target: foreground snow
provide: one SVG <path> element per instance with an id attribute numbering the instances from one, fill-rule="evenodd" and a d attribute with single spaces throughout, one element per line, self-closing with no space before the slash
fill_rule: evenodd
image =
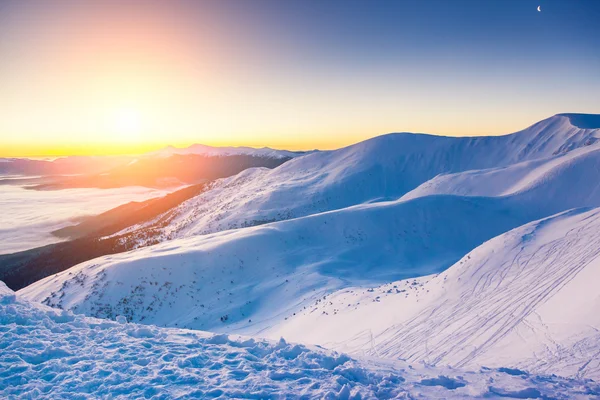
<path id="1" fill-rule="evenodd" d="M 396 217 L 407 223 L 413 215 L 420 222 L 448 217 L 440 214 L 425 219 L 418 209 L 403 214 L 390 202 L 390 212 L 381 214 L 381 203 L 354 210 L 350 215 L 361 218 L 336 220 L 337 212 L 200 238 L 182 239 L 126 253 L 92 260 L 18 291 L 24 297 L 89 315 L 112 318 L 120 314 L 133 321 L 222 332 L 235 332 L 277 339 L 282 336 L 298 342 L 310 343 L 356 354 L 475 369 L 482 366 L 521 368 L 531 372 L 600 380 L 600 295 L 596 283 L 600 278 L 600 209 L 572 211 L 516 228 L 477 247 L 444 272 L 434 276 L 389 283 L 376 288 L 354 287 L 335 291 L 351 282 L 384 280 L 411 263 L 411 251 L 417 251 L 416 258 L 424 262 L 426 253 L 442 255 L 442 243 L 453 249 L 466 238 L 459 238 L 451 223 L 439 224 L 447 229 L 438 232 L 423 224 L 419 229 L 431 235 L 425 242 L 406 241 L 403 235 L 393 234 Z M 390 231 L 372 229 L 383 220 Z M 475 210 L 469 207 L 457 216 L 472 214 Z M 336 233 L 346 233 L 336 242 Z M 316 219 L 322 223 L 303 225 Z"/>
<path id="2" fill-rule="evenodd" d="M 513 135 L 496 138 L 449 138 L 404 134 L 388 135 L 332 152 L 321 152 L 297 158 L 273 170 L 253 169 L 214 183 L 210 189 L 140 228 L 139 245 L 149 238 L 165 242 L 133 251 L 91 260 L 29 286 L 18 293 L 26 299 L 96 317 L 114 318 L 121 314 L 131 322 L 250 335 L 316 344 L 358 356 L 385 358 L 387 363 L 360 360 L 360 368 L 376 373 L 400 368 L 405 390 L 422 389 L 424 384 L 396 360 L 478 370 L 485 366 L 497 369 L 477 373 L 471 383 L 467 373 L 428 371 L 450 377 L 431 381 L 447 388 L 469 382 L 449 394 L 429 393 L 425 397 L 489 396 L 540 397 L 538 381 L 526 374 L 555 374 L 576 379 L 600 379 L 600 295 L 594 283 L 599 281 L 600 210 L 570 209 L 600 206 L 597 172 L 600 167 L 600 131 L 597 125 L 573 126 L 573 116 L 558 115 Z M 526 386 L 497 388 L 503 376 L 499 369 L 520 378 Z M 325 389 L 337 397 L 341 388 L 333 385 Z M 240 340 L 228 340 L 218 346 L 232 346 Z M 203 334 L 184 333 L 200 341 Z M 307 354 L 325 352 L 306 348 Z M 121 329 L 142 329 L 135 324 Z M 260 344 L 276 350 L 277 344 Z"/>
<path id="3" fill-rule="evenodd" d="M 28 398 L 67 398 L 76 393 L 82 398 L 210 398 L 215 397 L 238 398 L 328 398 L 332 399 L 387 398 L 520 398 L 591 399 L 600 394 L 600 386 L 591 380 L 568 380 L 552 376 L 538 376 L 514 369 L 482 369 L 472 372 L 419 366 L 415 368 L 401 362 L 379 362 L 375 360 L 357 359 L 322 349 L 286 343 L 283 339 L 273 342 L 184 330 L 160 328 L 134 324 L 93 319 L 50 308 L 19 299 L 0 281 L 0 396 L 7 399 Z"/>

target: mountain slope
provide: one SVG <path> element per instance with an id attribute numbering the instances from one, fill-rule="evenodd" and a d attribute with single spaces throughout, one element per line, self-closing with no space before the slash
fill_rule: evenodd
<path id="1" fill-rule="evenodd" d="M 451 365 L 455 367 L 500 366 L 525 369 L 537 373 L 546 373 L 600 379 L 600 292 L 596 284 L 600 278 L 600 208 L 588 212 L 572 211 L 516 228 L 485 243 L 469 253 L 445 272 L 428 278 L 396 282 L 372 289 L 350 288 L 328 296 L 327 301 L 271 330 L 268 335 L 284 335 L 298 341 L 324 344 L 330 347 L 413 361 L 423 361 L 432 365 Z"/>
<path id="2" fill-rule="evenodd" d="M 443 361 L 459 366 L 477 363 L 491 365 L 512 361 L 514 365 L 538 371 L 569 371 L 570 375 L 600 378 L 600 292 L 595 284 L 600 277 L 600 211 L 595 211 L 573 216 L 563 215 L 526 226 L 488 243 L 469 254 L 460 268 L 453 268 L 431 283 L 438 286 L 444 278 L 447 282 L 443 305 L 439 298 L 411 320 L 409 329 L 391 329 L 381 335 L 377 351 L 383 354 L 401 356 L 392 343 L 402 343 L 402 348 L 413 345 L 410 358 L 420 357 L 418 344 L 405 340 L 405 334 L 415 337 L 418 333 L 435 325 L 435 336 L 429 336 L 426 353 L 436 364 Z M 440 348 L 448 343 L 460 343 L 459 347 Z M 450 334 L 456 326 L 461 326 L 460 331 Z"/>
<path id="3" fill-rule="evenodd" d="M 575 116 L 570 114 L 552 117 L 516 134 L 495 138 L 448 138 L 425 135 L 400 134 L 383 136 L 338 151 L 317 153 L 298 158 L 272 170 L 264 168 L 250 168 L 232 177 L 208 183 L 207 190 L 176 207 L 134 223 L 117 232 L 108 232 L 103 235 L 111 235 L 92 247 L 102 249 L 127 249 L 144 246 L 171 239 L 211 233 L 294 218 L 363 203 L 394 199 L 417 184 L 403 199 L 442 194 L 477 196 L 513 196 L 526 202 L 528 207 L 540 207 L 536 219 L 575 207 L 600 205 L 598 187 L 588 184 L 596 179 L 600 144 L 594 143 L 599 130 L 581 128 L 572 124 L 573 119 L 584 127 L 595 126 L 594 116 Z M 493 168 L 438 174 L 438 171 L 478 165 L 503 164 L 502 158 L 517 159 L 554 153 L 550 156 Z M 60 271 L 65 268 L 60 261 L 58 266 L 50 266 L 44 270 Z M 78 251 L 80 261 L 86 260 L 84 252 Z M 29 282 L 18 277 L 10 282 Z M 14 265 L 9 262 L 5 269 L 14 269 Z M 512 207 L 519 207 L 516 201 L 510 201 Z M 27 262 L 19 267 L 30 268 Z M 44 254 L 55 249 L 43 249 Z M 60 255 L 59 260 L 70 260 Z M 514 154 L 506 153 L 512 149 Z"/>
<path id="4" fill-rule="evenodd" d="M 131 252 L 92 260 L 36 283 L 20 291 L 26 297 L 94 316 L 113 318 L 118 314 L 126 315 L 134 321 L 163 325 L 251 333 L 276 325 L 328 292 L 352 285 L 371 285 L 407 277 L 417 277 L 444 270 L 466 253 L 488 239 L 528 222 L 569 209 L 583 198 L 600 207 L 597 187 L 581 180 L 573 187 L 569 174 L 562 178 L 558 173 L 550 183 L 507 196 L 495 197 L 470 197 L 433 195 L 407 200 L 372 203 L 256 227 L 179 239 Z M 559 195 L 548 201 L 548 186 Z M 186 306 L 172 309 L 175 304 Z M 565 184 L 568 190 L 559 191 Z"/>
<path id="5" fill-rule="evenodd" d="M 131 161 L 133 157 L 125 156 L 70 156 L 53 159 L 7 158 L 0 158 L 0 176 L 5 175 L 27 176 L 48 175 L 91 174 L 102 172 L 121 165 L 125 165 Z"/>
<path id="6" fill-rule="evenodd" d="M 137 185 L 141 186 L 171 188 L 186 184 L 197 184 L 216 179 L 232 176 L 248 168 L 254 168 L 258 167 L 273 168 L 278 166 L 290 159 L 289 157 L 274 158 L 267 156 L 239 155 L 211 156 L 189 154 L 187 155 L 174 155 L 167 157 L 151 156 L 142 156 L 126 164 L 115 167 L 98 174 L 91 174 L 61 177 L 57 177 L 50 182 L 44 182 L 32 187 L 32 189 L 43 190 L 54 190 L 77 187 L 92 187 L 105 188 Z"/>
<path id="7" fill-rule="evenodd" d="M 18 292 L 26 298 L 93 316 L 113 318 L 119 314 L 126 315 L 130 320 L 154 324 L 232 332 L 255 333 L 290 316 L 326 293 L 353 284 L 369 284 L 442 271 L 475 246 L 492 237 L 535 218 L 535 211 L 512 209 L 502 202 L 480 198 L 467 199 L 453 196 L 431 196 L 413 201 L 370 204 L 262 226 L 176 240 L 122 254 L 103 257 L 83 263 L 68 270 L 40 281 Z M 485 220 L 489 223 L 473 226 L 471 218 Z"/>
<path id="8" fill-rule="evenodd" d="M 406 200 L 424 196 L 441 194 L 467 196 L 506 196 L 515 195 L 544 196 L 550 199 L 566 200 L 566 196 L 559 196 L 565 192 L 569 192 L 569 199 L 575 206 L 584 206 L 591 205 L 600 194 L 600 188 L 589 184 L 597 179 L 600 168 L 600 146 L 592 145 L 552 157 L 523 162 L 504 167 L 469 171 L 439 175 L 406 194 L 401 198 Z"/>

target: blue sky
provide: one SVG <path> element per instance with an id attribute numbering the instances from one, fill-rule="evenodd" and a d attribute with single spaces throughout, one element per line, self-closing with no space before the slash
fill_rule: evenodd
<path id="1" fill-rule="evenodd" d="M 13 148 L 12 155 L 35 142 L 39 147 L 57 143 L 77 150 L 119 140 L 123 151 L 169 144 L 182 145 L 193 143 L 311 148 L 333 148 L 392 131 L 412 131 L 451 135 L 501 134 L 515 131 L 558 112 L 600 113 L 600 0 L 416 0 L 372 1 L 312 0 L 126 1 L 80 2 L 72 0 L 17 1 L 0 0 L 0 87 L 5 88 L 0 104 L 0 136 L 5 137 L 4 148 Z"/>

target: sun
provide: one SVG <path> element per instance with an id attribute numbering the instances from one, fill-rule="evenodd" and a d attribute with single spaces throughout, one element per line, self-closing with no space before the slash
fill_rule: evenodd
<path id="1" fill-rule="evenodd" d="M 114 116 L 114 131 L 118 134 L 120 139 L 124 141 L 137 141 L 140 139 L 141 131 L 141 117 L 139 112 L 134 109 L 119 109 Z"/>

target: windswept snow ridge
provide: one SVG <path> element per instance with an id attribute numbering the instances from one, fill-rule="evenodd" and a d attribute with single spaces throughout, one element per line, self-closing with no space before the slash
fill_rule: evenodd
<path id="1" fill-rule="evenodd" d="M 405 200 L 434 195 L 445 194 L 449 195 L 468 196 L 502 197 L 513 196 L 523 200 L 532 199 L 546 199 L 547 206 L 554 207 L 557 211 L 576 207 L 600 205 L 600 186 L 594 184 L 600 172 L 600 146 L 589 146 L 551 157 L 518 163 L 506 167 L 469 171 L 452 174 L 442 174 L 426 182 L 402 197 Z"/>
<path id="2" fill-rule="evenodd" d="M 510 185 L 501 190 L 514 177 L 525 177 L 530 169 L 529 164 L 510 168 L 513 164 L 531 162 L 533 166 L 545 163 L 534 160 L 553 159 L 574 150 L 590 148 L 599 149 L 600 126 L 588 130 L 589 123 L 582 128 L 572 124 L 571 114 L 555 116 L 537 123 L 527 129 L 510 135 L 493 137 L 444 137 L 422 134 L 399 133 L 380 136 L 339 150 L 318 152 L 293 159 L 274 169 L 249 169 L 236 176 L 216 181 L 210 190 L 183 203 L 178 207 L 147 223 L 132 227 L 126 231 L 136 233 L 132 246 L 139 246 L 172 239 L 216 232 L 305 216 L 371 202 L 394 200 L 441 174 L 453 174 L 467 171 L 509 167 L 512 176 L 504 174 L 494 181 L 500 185 L 489 183 L 480 195 L 498 195 L 510 192 Z M 437 192 L 437 194 L 461 194 L 459 190 Z M 436 190 L 428 190 L 426 194 L 430 194 Z"/>
<path id="3" fill-rule="evenodd" d="M 103 321 L 53 309 L 21 300 L 0 281 L 0 397 L 8 399 L 33 398 L 70 398 L 76 394 L 80 398 L 225 398 L 322 398 L 326 399 L 397 398 L 521 398 L 590 399 L 600 393 L 600 388 L 592 381 L 563 379 L 553 376 L 520 375 L 509 369 L 482 369 L 474 372 L 425 367 L 414 368 L 402 362 L 387 363 L 365 360 L 355 360 L 345 355 L 321 349 L 288 343 L 283 339 L 273 342 L 184 330 L 159 328 L 120 322 Z"/>

